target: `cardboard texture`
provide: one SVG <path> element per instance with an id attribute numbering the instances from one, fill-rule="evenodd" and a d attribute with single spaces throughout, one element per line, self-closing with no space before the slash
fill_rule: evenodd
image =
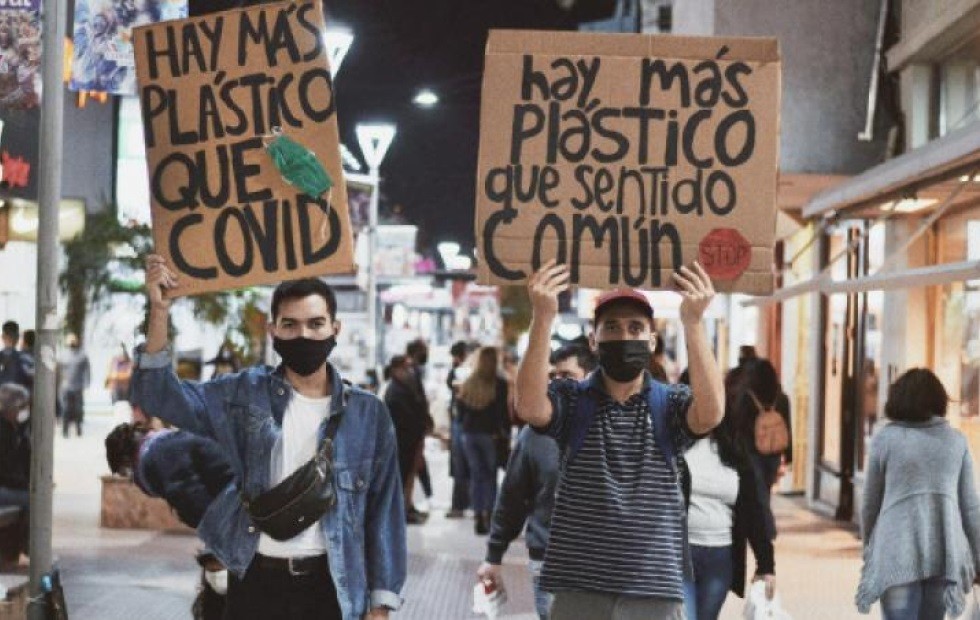
<path id="1" fill-rule="evenodd" d="M 541 264 L 553 258 L 570 265 L 573 285 L 601 288 L 626 285 L 644 289 L 672 288 L 671 271 L 700 259 L 719 291 L 767 294 L 773 290 L 773 251 L 775 236 L 781 63 L 775 38 L 722 38 L 517 31 L 491 31 L 487 47 L 483 89 L 475 232 L 479 255 L 478 282 L 489 284 L 520 284 Z"/>
<path id="2" fill-rule="evenodd" d="M 297 278 L 354 272 L 353 243 L 340 152 L 333 86 L 322 35 L 325 25 L 320 3 L 275 3 L 135 28 L 134 32 L 137 76 L 145 134 L 155 249 L 178 274 L 179 285 L 170 296 L 195 294 Z M 276 130 L 313 152 L 334 183 L 331 190 L 313 199 L 286 181 L 265 148 Z"/>

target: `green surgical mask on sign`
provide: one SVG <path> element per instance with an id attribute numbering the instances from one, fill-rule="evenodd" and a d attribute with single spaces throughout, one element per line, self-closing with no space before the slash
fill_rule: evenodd
<path id="1" fill-rule="evenodd" d="M 276 127 L 273 131 L 273 139 L 266 144 L 266 149 L 283 178 L 290 184 L 294 186 L 312 198 L 319 198 L 333 186 L 333 181 L 314 153 L 302 145 L 283 134 Z"/>

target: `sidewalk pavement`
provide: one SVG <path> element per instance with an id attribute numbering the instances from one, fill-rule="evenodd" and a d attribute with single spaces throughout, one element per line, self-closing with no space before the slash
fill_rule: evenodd
<path id="1" fill-rule="evenodd" d="M 192 555 L 201 545 L 193 536 L 146 531 L 101 529 L 98 524 L 100 508 L 100 475 L 107 473 L 103 440 L 114 423 L 110 416 L 89 415 L 83 438 L 56 438 L 54 546 L 63 574 L 71 618 L 107 620 L 173 620 L 189 618 L 199 572 Z M 852 604 L 860 567 L 860 543 L 852 531 L 842 529 L 802 508 L 800 501 L 778 498 L 775 505 L 780 532 L 776 547 L 777 583 L 785 607 L 795 620 L 836 620 L 859 617 Z M 443 516 L 449 504 L 448 455 L 435 442 L 426 449 L 435 492 L 428 524 L 409 527 L 409 577 L 404 590 L 405 606 L 393 617 L 409 620 L 450 620 L 476 617 L 470 611 L 475 572 L 483 557 L 485 538 L 474 535 L 472 519 L 446 520 Z M 502 620 L 531 620 L 536 618 L 526 565 L 528 558 L 522 540 L 513 544 L 505 558 L 504 577 L 509 597 Z M 741 619 L 741 600 L 730 595 L 721 617 L 725 620 Z"/>

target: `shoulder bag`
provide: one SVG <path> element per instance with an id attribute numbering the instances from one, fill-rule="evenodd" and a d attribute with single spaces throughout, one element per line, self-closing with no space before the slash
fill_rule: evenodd
<path id="1" fill-rule="evenodd" d="M 254 524 L 259 530 L 278 541 L 289 540 L 320 520 L 322 516 L 337 503 L 333 472 L 334 440 L 343 414 L 338 412 L 328 419 L 325 437 L 316 455 L 277 485 L 250 499 L 242 495 L 242 501 Z"/>

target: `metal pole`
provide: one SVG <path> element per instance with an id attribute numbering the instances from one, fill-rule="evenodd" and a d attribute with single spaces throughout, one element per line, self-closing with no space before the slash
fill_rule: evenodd
<path id="1" fill-rule="evenodd" d="M 367 283 L 368 339 L 368 368 L 377 371 L 378 365 L 377 286 L 377 277 L 375 261 L 377 242 L 378 211 L 380 187 L 379 168 L 370 168 L 370 174 L 372 189 L 369 214 Z"/>
<path id="2" fill-rule="evenodd" d="M 55 381 L 57 336 L 59 327 L 57 300 L 59 211 L 61 194 L 63 121 L 63 44 L 66 28 L 66 1 L 55 0 L 43 3 L 42 76 L 42 94 L 39 169 L 39 207 L 37 253 L 37 282 L 36 347 L 37 359 L 32 408 L 32 453 L 30 491 L 30 601 L 27 616 L 32 620 L 44 620 L 47 611 L 42 598 L 42 578 L 52 569 L 52 527 L 53 449 L 56 389 Z"/>

